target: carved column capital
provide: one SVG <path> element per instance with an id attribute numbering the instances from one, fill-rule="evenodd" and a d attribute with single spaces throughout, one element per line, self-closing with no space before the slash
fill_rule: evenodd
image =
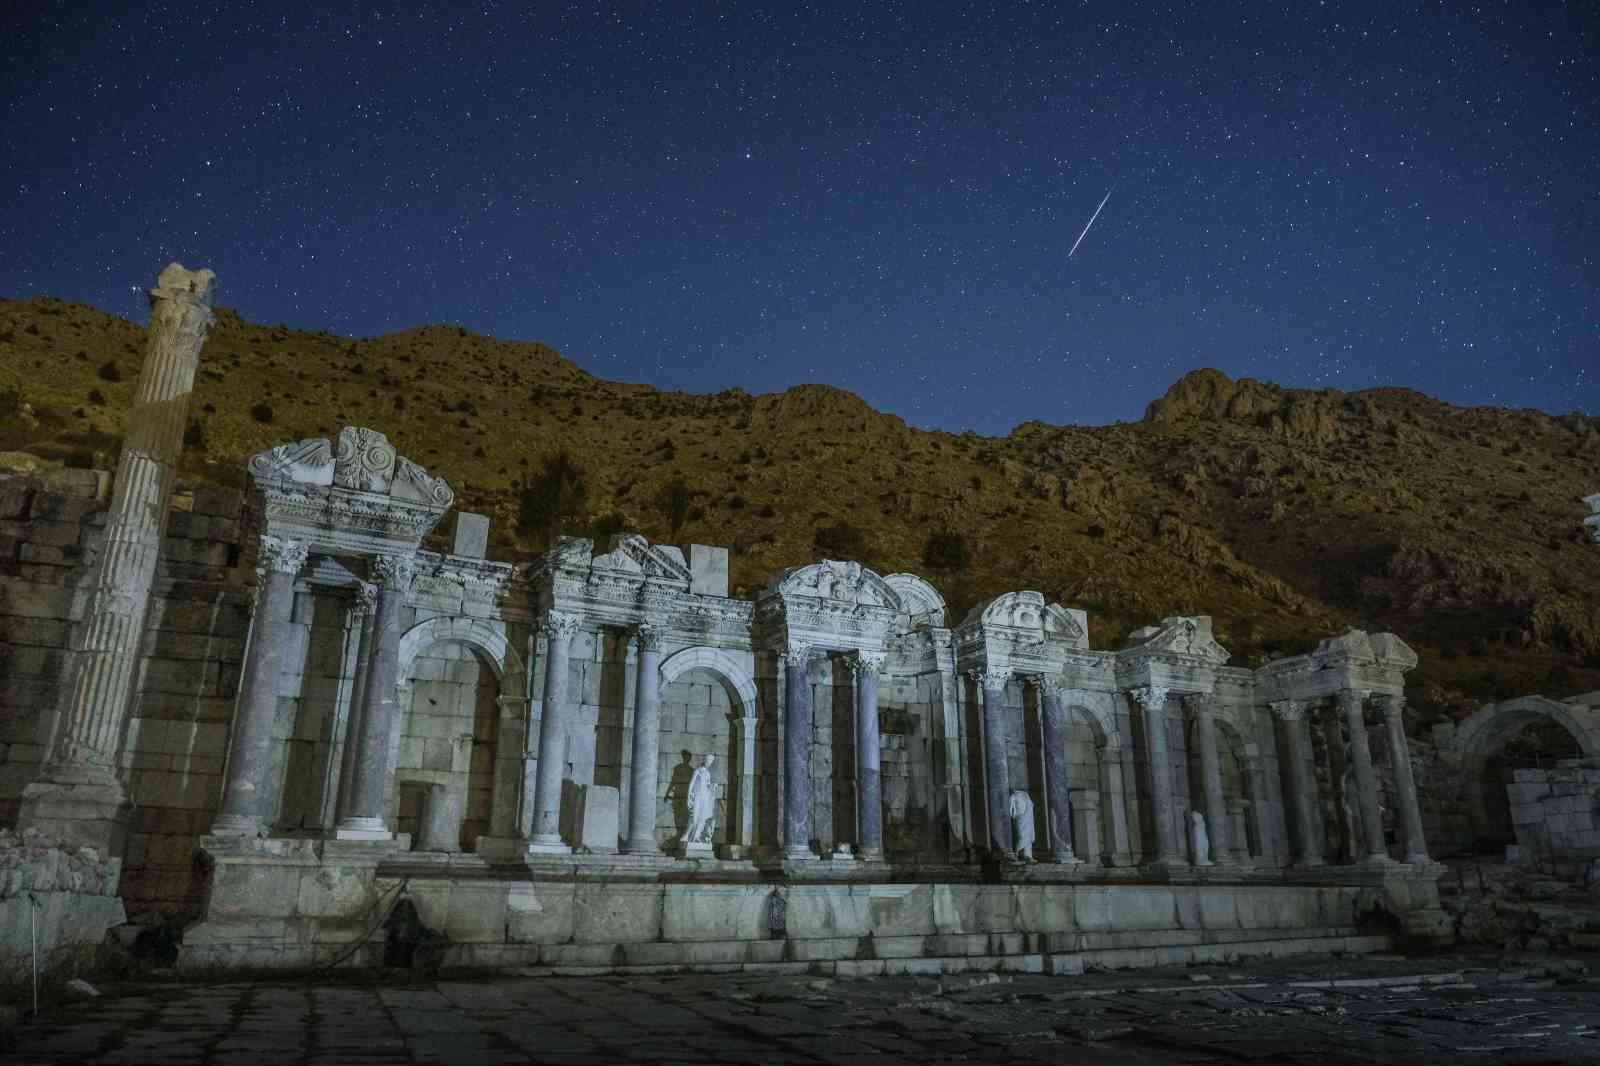
<path id="1" fill-rule="evenodd" d="M 271 535 L 263 535 L 260 539 L 260 549 L 257 560 L 257 574 L 264 576 L 268 573 L 278 573 L 297 574 L 307 559 L 309 552 L 307 542 Z"/>
<path id="2" fill-rule="evenodd" d="M 972 668 L 966 672 L 979 688 L 1003 690 L 1015 675 L 1015 671 L 1009 668 L 999 667 Z"/>
<path id="3" fill-rule="evenodd" d="M 376 608 L 379 590 L 377 584 L 372 582 L 357 582 L 351 608 L 356 616 L 361 617 L 371 614 Z"/>
<path id="4" fill-rule="evenodd" d="M 373 562 L 372 575 L 379 585 L 385 589 L 408 592 L 416 574 L 416 562 L 413 556 L 391 555 L 379 555 Z"/>
<path id="5" fill-rule="evenodd" d="M 662 627 L 645 621 L 634 628 L 632 636 L 640 651 L 657 651 L 661 648 L 663 636 Z"/>
<path id="6" fill-rule="evenodd" d="M 845 660 L 853 674 L 858 678 L 864 675 L 876 678 L 880 676 L 887 657 L 885 653 L 877 652 L 857 652 Z"/>
<path id="7" fill-rule="evenodd" d="M 1338 705 L 1347 715 L 1360 716 L 1363 711 L 1368 692 L 1363 690 L 1348 688 L 1337 691 L 1336 698 Z"/>
<path id="8" fill-rule="evenodd" d="M 1139 703 L 1144 710 L 1160 709 L 1164 708 L 1170 691 L 1167 686 L 1155 685 L 1133 687 L 1128 692 L 1129 697 Z"/>
<path id="9" fill-rule="evenodd" d="M 581 623 L 581 618 L 575 613 L 551 609 L 543 620 L 542 625 L 548 635 L 565 639 L 571 638 L 579 630 Z"/>
<path id="10" fill-rule="evenodd" d="M 1403 721 L 1406 704 L 1405 695 L 1397 694 L 1385 694 L 1375 697 L 1387 719 Z"/>
<path id="11" fill-rule="evenodd" d="M 1034 686 L 1038 689 L 1041 696 L 1048 695 L 1057 700 L 1061 699 L 1067 688 L 1066 680 L 1057 674 L 1025 674 L 1022 679 L 1026 684 Z"/>
<path id="12" fill-rule="evenodd" d="M 1186 710 L 1193 716 L 1198 717 L 1214 716 L 1216 709 L 1215 696 L 1211 693 L 1194 693 L 1183 696 L 1183 703 Z"/>
<path id="13" fill-rule="evenodd" d="M 1295 699 L 1285 699 L 1283 700 L 1271 701 L 1269 705 L 1273 713 L 1281 720 L 1285 722 L 1297 722 L 1305 718 L 1309 705 L 1308 701 Z"/>
<path id="14" fill-rule="evenodd" d="M 786 666 L 791 669 L 807 670 L 811 660 L 816 654 L 816 650 L 812 645 L 799 642 L 791 642 L 786 645 L 781 654 Z"/>

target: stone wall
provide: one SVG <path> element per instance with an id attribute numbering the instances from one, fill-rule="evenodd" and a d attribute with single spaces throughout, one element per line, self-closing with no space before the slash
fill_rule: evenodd
<path id="1" fill-rule="evenodd" d="M 193 914 L 199 906 L 200 881 L 195 866 L 195 839 L 208 829 L 218 804 L 227 740 L 249 621 L 253 573 L 240 551 L 241 535 L 241 493 L 206 487 L 174 495 L 142 644 L 137 687 L 120 756 L 133 806 L 120 886 L 131 914 Z M 21 790 L 37 774 L 57 706 L 70 695 L 69 659 L 74 627 L 83 620 L 93 568 L 105 537 L 105 511 L 111 478 L 107 471 L 59 469 L 32 476 L 0 475 L 0 824 L 16 822 Z"/>
<path id="2" fill-rule="evenodd" d="M 1568 759 L 1559 761 L 1552 768 L 1520 768 L 1512 771 L 1512 782 L 1506 786 L 1520 856 L 1525 862 L 1550 855 L 1576 859 L 1600 858 L 1600 760 Z"/>
<path id="3" fill-rule="evenodd" d="M 478 837 L 489 832 L 493 806 L 499 713 L 499 685 L 492 668 L 470 649 L 461 644 L 441 644 L 429 648 L 414 661 L 409 712 L 404 716 L 396 767 L 396 789 L 393 801 L 397 832 L 413 834 L 414 843 L 419 839 L 424 800 L 432 785 L 441 785 L 465 798 L 464 817 L 457 846 L 471 851 Z"/>
<path id="4" fill-rule="evenodd" d="M 106 931 L 125 922 L 124 903 L 118 895 L 119 862 L 103 859 L 89 848 L 70 853 L 31 829 L 21 834 L 0 828 L 0 986 L 29 973 L 35 938 L 42 972 L 63 951 L 78 947 L 94 948 L 104 939 Z"/>

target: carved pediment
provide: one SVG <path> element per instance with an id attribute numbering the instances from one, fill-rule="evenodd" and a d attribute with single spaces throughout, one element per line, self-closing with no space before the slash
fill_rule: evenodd
<path id="1" fill-rule="evenodd" d="M 336 445 L 326 439 L 314 438 L 274 447 L 251 458 L 247 470 L 259 484 L 288 482 L 310 487 L 332 488 L 390 496 L 394 499 L 443 510 L 453 505 L 455 495 L 446 480 L 429 474 L 413 461 L 399 455 L 383 433 L 366 427 L 345 427 L 339 434 Z"/>
<path id="2" fill-rule="evenodd" d="M 899 609 L 899 597 L 881 576 L 853 561 L 824 560 L 820 562 L 784 571 L 773 582 L 774 590 L 784 596 L 801 596 L 853 605 Z"/>
<path id="3" fill-rule="evenodd" d="M 247 464 L 248 473 L 258 482 L 269 481 L 289 481 L 310 486 L 326 487 L 334 484 L 334 456 L 330 442 L 325 439 L 313 438 L 290 444 L 279 445 L 252 457 Z"/>
<path id="4" fill-rule="evenodd" d="M 1026 590 L 1001 595 L 974 607 L 963 622 L 962 629 L 980 625 L 986 635 L 1008 639 L 1017 644 L 1044 644 L 1048 642 L 1061 642 L 1076 648 L 1087 648 L 1087 633 L 1084 626 L 1072 612 L 1058 604 L 1049 604 L 1041 592 Z"/>
<path id="5" fill-rule="evenodd" d="M 1210 615 L 1187 617 L 1175 616 L 1164 619 L 1159 625 L 1142 628 L 1131 635 L 1129 645 L 1141 652 L 1160 653 L 1199 659 L 1211 665 L 1223 665 L 1230 657 L 1230 653 L 1214 639 Z"/>
<path id="6" fill-rule="evenodd" d="M 691 580 L 691 572 L 684 560 L 681 550 L 671 545 L 654 545 L 640 534 L 619 534 L 612 538 L 609 552 L 593 557 L 590 568 L 685 583 Z"/>

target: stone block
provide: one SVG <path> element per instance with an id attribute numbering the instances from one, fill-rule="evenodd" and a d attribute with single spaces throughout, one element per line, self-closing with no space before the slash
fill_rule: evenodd
<path id="1" fill-rule="evenodd" d="M 669 941 L 700 941 L 759 940 L 771 934 L 768 925 L 773 888 L 759 885 L 669 885 L 662 886 L 662 936 Z"/>
<path id="2" fill-rule="evenodd" d="M 573 940 L 578 943 L 601 944 L 655 940 L 660 938 L 661 920 L 661 886 L 650 884 L 601 884 L 590 882 L 581 885 L 575 900 L 573 915 Z"/>
<path id="3" fill-rule="evenodd" d="M 583 812 L 580 841 L 583 847 L 592 852 L 600 854 L 610 854 L 618 851 L 620 810 L 620 791 L 614 787 L 598 785 L 583 786 L 582 793 Z"/>
<path id="4" fill-rule="evenodd" d="M 487 515 L 468 512 L 458 512 L 455 528 L 454 543 L 452 551 L 454 555 L 471 558 L 483 558 L 486 554 L 490 522 Z"/>
<path id="5" fill-rule="evenodd" d="M 694 544 L 690 545 L 691 594 L 727 597 L 729 589 L 729 554 L 727 548 Z"/>

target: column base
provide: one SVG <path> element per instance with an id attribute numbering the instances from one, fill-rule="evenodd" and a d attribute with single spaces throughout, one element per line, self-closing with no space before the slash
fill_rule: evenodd
<path id="1" fill-rule="evenodd" d="M 337 825 L 334 838 L 341 841 L 386 842 L 394 839 L 394 835 L 387 827 L 382 818 L 366 817 L 348 817 Z"/>
<path id="2" fill-rule="evenodd" d="M 622 854 L 650 857 L 665 855 L 653 837 L 642 839 L 630 839 L 623 841 Z"/>
<path id="3" fill-rule="evenodd" d="M 855 858 L 862 861 L 883 861 L 884 853 L 882 846 L 858 846 L 855 850 Z"/>
<path id="4" fill-rule="evenodd" d="M 682 858 L 690 860 L 707 860 L 715 857 L 713 844 L 709 842 L 685 842 L 682 847 Z"/>
<path id="5" fill-rule="evenodd" d="M 268 830 L 257 817 L 251 816 L 222 814 L 217 817 L 208 834 L 212 836 L 253 837 L 263 837 L 268 835 Z"/>
<path id="6" fill-rule="evenodd" d="M 119 783 L 113 777 L 108 784 L 99 774 L 86 774 L 93 779 L 78 783 L 39 780 L 24 787 L 17 826 L 22 829 L 33 828 L 60 843 L 66 851 L 92 847 L 101 857 L 118 858 L 124 853 L 132 806 Z"/>
<path id="7" fill-rule="evenodd" d="M 783 848 L 782 855 L 783 862 L 811 862 L 816 861 L 816 857 L 809 847 L 801 845 L 787 845 Z"/>
<path id="8" fill-rule="evenodd" d="M 572 855 L 572 848 L 568 845 L 556 834 L 539 834 L 530 839 L 525 850 L 528 855 Z"/>

